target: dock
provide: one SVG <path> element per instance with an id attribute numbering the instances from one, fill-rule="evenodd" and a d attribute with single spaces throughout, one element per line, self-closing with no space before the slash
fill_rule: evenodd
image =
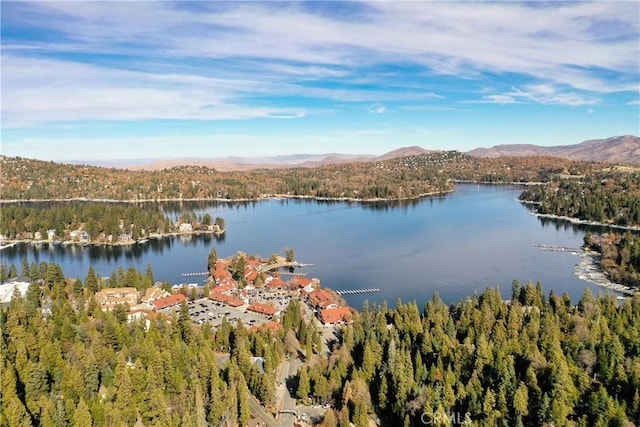
<path id="1" fill-rule="evenodd" d="M 371 293 L 380 293 L 382 289 L 378 288 L 363 288 L 359 289 L 337 290 L 334 292 L 341 296 L 344 295 L 364 294 Z"/>
<path id="2" fill-rule="evenodd" d="M 204 276 L 208 276 L 209 274 L 209 272 L 191 272 L 189 273 L 183 273 L 182 272 L 181 277 L 187 277 Z"/>
<path id="3" fill-rule="evenodd" d="M 541 244 L 534 244 L 533 246 L 538 248 L 542 250 L 556 252 L 564 252 L 574 254 L 578 254 L 582 252 L 582 248 L 568 247 L 551 245 Z"/>

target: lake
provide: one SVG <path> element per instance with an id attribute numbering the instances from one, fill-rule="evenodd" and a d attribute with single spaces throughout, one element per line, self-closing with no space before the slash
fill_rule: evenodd
<path id="1" fill-rule="evenodd" d="M 421 307 L 436 291 L 445 302 L 453 303 L 475 292 L 481 292 L 488 286 L 499 286 L 504 299 L 510 297 L 512 280 L 541 282 L 546 295 L 551 290 L 558 294 L 566 292 L 577 302 L 587 286 L 595 293 L 606 291 L 586 283 L 574 275 L 573 269 L 580 259 L 577 255 L 540 250 L 535 244 L 580 247 L 587 228 L 566 222 L 539 218 L 530 214 L 528 208 L 515 200 L 522 190 L 520 186 L 502 186 L 459 184 L 455 193 L 446 196 L 394 204 L 328 202 L 308 200 L 273 200 L 250 203 L 227 204 L 218 202 L 174 203 L 162 205 L 166 212 L 176 213 L 184 209 L 224 217 L 227 233 L 220 239 L 210 236 L 184 236 L 161 239 L 126 247 L 36 246 L 23 244 L 1 251 L 1 263 L 19 266 L 25 256 L 28 262 L 59 262 L 67 276 L 84 278 L 91 264 L 100 276 L 108 276 L 120 266 L 133 266 L 143 272 L 150 263 L 156 280 L 167 280 L 173 284 L 202 281 L 202 277 L 183 278 L 181 273 L 206 271 L 207 254 L 215 246 L 220 257 L 232 256 L 238 251 L 267 257 L 273 253 L 283 255 L 286 248 L 294 248 L 296 260 L 314 265 L 303 270 L 311 277 L 318 277 L 323 285 L 337 290 L 378 287 L 382 293 L 344 297 L 350 305 L 360 308 L 365 300 L 380 302 L 386 300 L 392 307 L 399 298 L 405 301 L 416 300 Z"/>

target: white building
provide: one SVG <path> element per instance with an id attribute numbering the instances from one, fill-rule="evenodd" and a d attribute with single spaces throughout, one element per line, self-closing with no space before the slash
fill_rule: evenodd
<path id="1" fill-rule="evenodd" d="M 17 290 L 23 298 L 25 297 L 28 289 L 30 285 L 30 279 L 24 276 L 20 276 L 9 280 L 0 284 L 0 304 L 5 304 L 9 303 L 12 299 L 15 291 Z"/>

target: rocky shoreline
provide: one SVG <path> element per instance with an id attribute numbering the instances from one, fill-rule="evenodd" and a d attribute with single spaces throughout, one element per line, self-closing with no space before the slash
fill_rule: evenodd
<path id="1" fill-rule="evenodd" d="M 604 271 L 602 271 L 600 264 L 600 254 L 597 252 L 586 248 L 581 255 L 581 259 L 574 269 L 574 274 L 580 279 L 598 286 L 624 294 L 628 296 L 633 296 L 636 292 L 634 288 L 613 282 L 609 279 Z"/>

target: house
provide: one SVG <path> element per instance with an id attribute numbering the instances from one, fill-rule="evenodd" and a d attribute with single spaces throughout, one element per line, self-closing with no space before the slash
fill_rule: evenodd
<path id="1" fill-rule="evenodd" d="M 272 290 L 278 290 L 288 288 L 288 285 L 279 277 L 273 277 L 269 280 L 265 280 L 266 287 Z"/>
<path id="2" fill-rule="evenodd" d="M 231 279 L 231 274 L 228 269 L 228 263 L 224 261 L 220 260 L 218 260 L 215 265 L 215 270 L 214 268 L 213 276 L 217 283 L 222 280 L 227 278 Z"/>
<path id="3" fill-rule="evenodd" d="M 310 279 L 304 276 L 299 275 L 295 275 L 290 281 L 290 287 L 293 289 L 303 289 L 311 285 L 313 281 Z"/>
<path id="4" fill-rule="evenodd" d="M 6 304 L 10 302 L 13 298 L 15 292 L 17 292 L 24 298 L 31 283 L 31 281 L 28 277 L 24 276 L 20 276 L 11 279 L 1 284 L 0 285 L 0 304 Z"/>
<path id="5" fill-rule="evenodd" d="M 247 282 L 252 283 L 253 283 L 258 276 L 258 272 L 252 267 L 248 265 L 246 265 L 244 269 L 244 277 Z"/>
<path id="6" fill-rule="evenodd" d="M 146 289 L 144 294 L 141 298 L 141 302 L 149 304 L 156 300 L 170 296 L 168 292 L 161 288 L 157 287 L 151 287 Z"/>
<path id="7" fill-rule="evenodd" d="M 271 317 L 279 315 L 280 311 L 275 307 L 269 304 L 255 302 L 247 307 L 247 311 L 251 311 L 260 314 Z"/>
<path id="8" fill-rule="evenodd" d="M 118 288 L 106 288 L 96 293 L 95 296 L 96 300 L 100 305 L 103 311 L 108 311 L 116 307 L 114 306 L 127 304 L 130 306 L 137 304 L 138 296 L 137 290 L 132 287 L 122 287 Z"/>
<path id="9" fill-rule="evenodd" d="M 149 329 L 152 312 L 150 310 L 142 309 L 135 309 L 130 311 L 127 315 L 127 320 L 130 324 L 136 321 L 144 320 L 145 324 L 145 330 Z"/>
<path id="10" fill-rule="evenodd" d="M 320 319 L 324 325 L 329 325 L 333 324 L 344 323 L 350 321 L 352 317 L 351 309 L 348 307 L 339 307 L 335 308 L 329 308 L 320 310 Z"/>
<path id="11" fill-rule="evenodd" d="M 231 307 L 239 307 L 244 305 L 244 301 L 236 297 L 224 294 L 212 292 L 208 299 L 213 301 L 222 303 Z"/>
<path id="12" fill-rule="evenodd" d="M 156 311 L 161 310 L 182 304 L 187 298 L 182 294 L 174 294 L 169 296 L 152 301 L 152 305 Z"/>
<path id="13" fill-rule="evenodd" d="M 48 229 L 47 232 L 48 240 L 54 240 L 54 239 L 56 235 L 56 231 L 53 229 Z"/>
<path id="14" fill-rule="evenodd" d="M 193 231 L 193 227 L 192 224 L 188 223 L 181 223 L 178 228 L 180 233 L 189 233 Z"/>
<path id="15" fill-rule="evenodd" d="M 253 332 L 259 330 L 271 330 L 271 332 L 277 332 L 281 329 L 281 325 L 279 322 L 273 321 L 269 321 L 269 322 L 259 325 L 255 325 L 248 328 L 248 332 Z"/>
<path id="16" fill-rule="evenodd" d="M 325 289 L 318 289 L 309 293 L 308 296 L 309 301 L 312 306 L 318 309 L 336 308 L 339 307 L 338 301 L 330 292 Z"/>
<path id="17" fill-rule="evenodd" d="M 238 284 L 237 283 L 237 282 L 230 278 L 226 278 L 218 282 L 217 286 L 213 288 L 211 292 L 213 293 L 222 294 L 227 293 L 233 290 L 237 289 Z"/>
<path id="18" fill-rule="evenodd" d="M 69 235 L 70 239 L 74 241 L 78 241 L 80 238 L 80 230 L 74 230 L 69 233 Z"/>

